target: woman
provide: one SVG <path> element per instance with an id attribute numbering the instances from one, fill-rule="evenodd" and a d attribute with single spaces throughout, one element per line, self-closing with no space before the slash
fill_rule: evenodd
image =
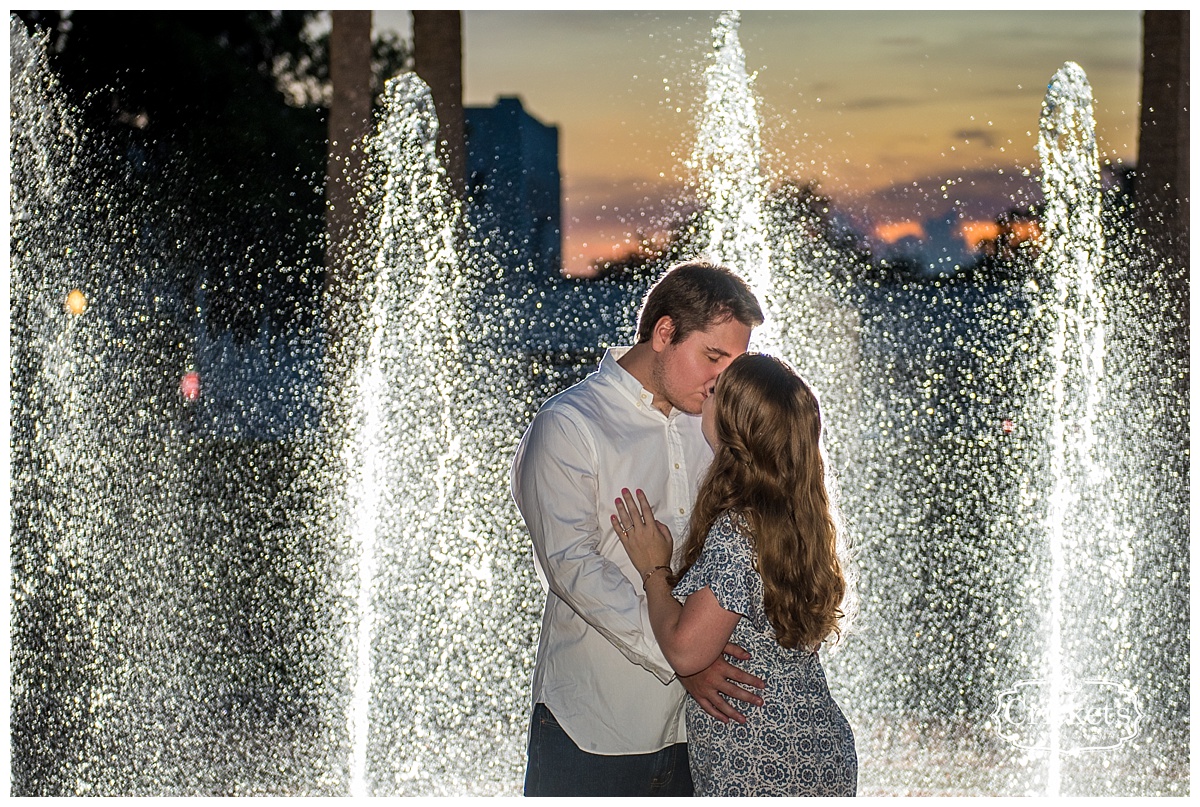
<path id="1" fill-rule="evenodd" d="M 851 728 L 829 692 L 817 651 L 824 640 L 837 632 L 845 583 L 836 552 L 836 533 L 824 480 L 818 401 L 805 382 L 780 360 L 762 354 L 745 354 L 729 364 L 702 408 L 702 428 L 715 456 L 697 495 L 678 575 L 671 572 L 672 539 L 666 526 L 656 522 L 645 495 L 624 490 L 611 520 L 643 581 L 653 632 L 668 661 L 681 677 L 706 669 L 730 641 L 752 654 L 746 670 L 766 681 L 763 706 L 749 710 L 745 724 L 717 722 L 689 698 L 686 713 L 690 762 L 697 795 L 855 795 L 858 763 Z"/>

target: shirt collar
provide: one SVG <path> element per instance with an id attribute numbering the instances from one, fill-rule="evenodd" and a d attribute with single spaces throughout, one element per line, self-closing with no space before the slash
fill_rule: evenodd
<path id="1" fill-rule="evenodd" d="M 662 412 L 653 406 L 654 394 L 648 390 L 631 374 L 618 364 L 618 360 L 630 350 L 629 346 L 607 348 L 599 367 L 599 374 L 607 381 L 613 384 L 634 404 L 644 411 L 663 417 Z M 684 413 L 672 406 L 670 416 L 665 416 L 669 421 Z"/>

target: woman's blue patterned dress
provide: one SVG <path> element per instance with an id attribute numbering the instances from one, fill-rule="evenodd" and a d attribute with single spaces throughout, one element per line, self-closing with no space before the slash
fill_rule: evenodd
<path id="1" fill-rule="evenodd" d="M 767 682 L 763 707 L 754 708 L 730 701 L 748 716 L 746 724 L 720 723 L 708 715 L 689 697 L 686 708 L 689 755 L 696 796 L 853 796 L 857 789 L 857 760 L 852 729 L 830 693 L 818 654 L 809 651 L 784 649 L 774 640 L 775 632 L 764 612 L 762 579 L 755 567 L 755 555 L 744 518 L 726 513 L 716 520 L 708 535 L 701 556 L 673 590 L 681 602 L 687 595 L 708 586 L 722 608 L 742 615 L 729 641 L 749 651 L 752 660 L 736 664 Z"/>

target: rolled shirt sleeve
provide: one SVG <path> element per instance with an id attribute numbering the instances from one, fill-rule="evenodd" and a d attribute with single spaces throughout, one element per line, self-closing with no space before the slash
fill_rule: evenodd
<path id="1" fill-rule="evenodd" d="M 599 512 L 601 494 L 596 470 L 601 464 L 593 437 L 571 410 L 548 408 L 534 420 L 520 446 L 513 465 L 513 495 L 529 530 L 538 569 L 550 590 L 632 662 L 648 670 L 665 684 L 676 677 L 653 637 L 645 600 L 632 581 L 638 575 L 618 542 L 603 540 L 603 533 L 612 531 L 608 512 Z"/>

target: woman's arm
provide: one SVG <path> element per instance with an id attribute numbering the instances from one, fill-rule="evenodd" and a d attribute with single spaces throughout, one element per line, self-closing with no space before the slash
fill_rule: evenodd
<path id="1" fill-rule="evenodd" d="M 647 602 L 652 628 L 665 657 L 679 676 L 690 676 L 705 669 L 721 656 L 741 616 L 721 607 L 711 589 L 705 587 L 689 595 L 682 606 L 673 596 L 665 574 L 659 573 L 650 576 L 646 583 Z"/>
<path id="2" fill-rule="evenodd" d="M 679 676 L 690 676 L 705 669 L 721 656 L 741 615 L 721 608 L 711 589 L 703 588 L 690 595 L 682 606 L 673 596 L 667 580 L 672 544 L 669 528 L 654 520 L 652 510 L 644 494 L 639 489 L 636 502 L 628 490 L 623 490 L 623 497 L 615 501 L 617 512 L 611 520 L 635 567 L 642 576 L 652 630 L 666 659 Z"/>

